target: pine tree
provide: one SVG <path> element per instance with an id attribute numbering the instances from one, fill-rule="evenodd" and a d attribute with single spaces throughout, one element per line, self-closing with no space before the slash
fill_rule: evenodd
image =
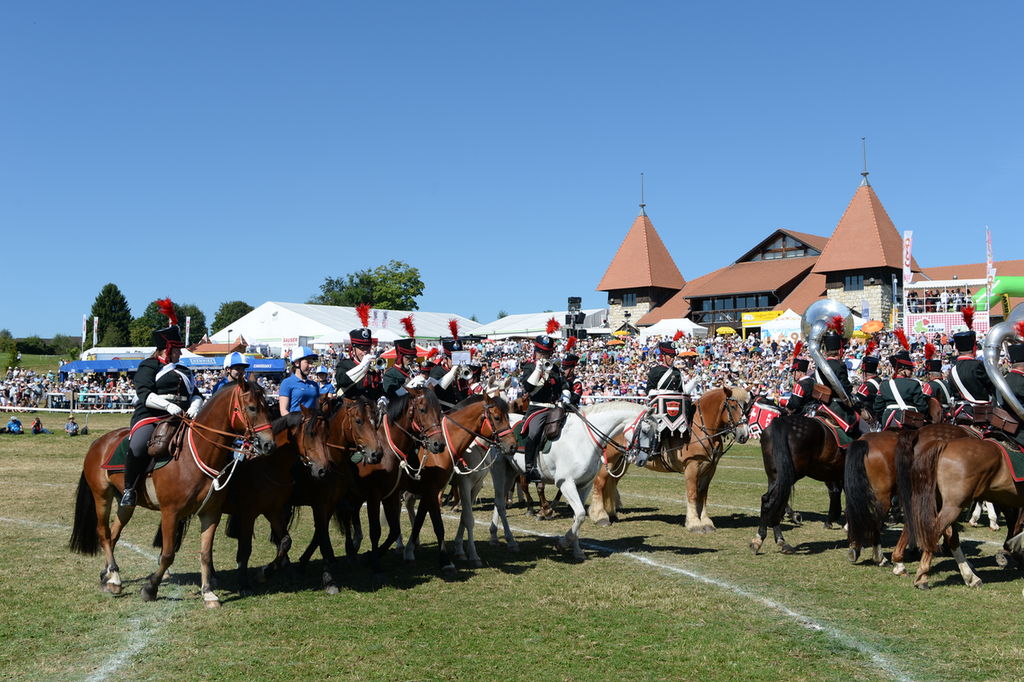
<path id="1" fill-rule="evenodd" d="M 102 340 L 103 345 L 114 346 L 122 346 L 129 343 L 130 337 L 129 330 L 132 319 L 131 311 L 126 299 L 115 284 L 109 282 L 101 291 L 96 298 L 89 319 L 98 317 L 97 338 Z"/>

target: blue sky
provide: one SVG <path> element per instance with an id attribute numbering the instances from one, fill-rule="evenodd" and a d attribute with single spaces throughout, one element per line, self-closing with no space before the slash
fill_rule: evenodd
<path id="1" fill-rule="evenodd" d="M 419 268 L 426 288 L 419 309 L 478 316 L 564 309 L 568 296 L 582 296 L 585 308 L 605 307 L 606 295 L 594 290 L 638 212 L 641 171 L 645 175 L 647 213 L 687 280 L 726 265 L 778 228 L 829 235 L 862 179 L 861 137 L 867 137 L 870 180 L 898 230 L 914 230 L 915 257 L 923 267 L 983 261 L 985 226 L 991 227 L 996 260 L 1024 257 L 1020 185 L 1024 179 L 1022 4 L 937 3 L 208 3 L 50 2 L 0 5 L 0 214 L 5 246 L 0 281 L 7 296 L 0 323 L 17 336 L 79 333 L 82 318 L 105 283 L 117 283 L 137 316 L 157 296 L 197 304 L 211 321 L 222 301 L 306 301 L 325 279 L 399 260 Z"/>

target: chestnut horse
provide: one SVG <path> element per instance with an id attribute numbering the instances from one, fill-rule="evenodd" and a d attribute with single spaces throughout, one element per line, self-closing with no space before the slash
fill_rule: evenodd
<path id="1" fill-rule="evenodd" d="M 713 533 L 716 529 L 707 512 L 707 497 L 710 484 L 722 455 L 731 445 L 726 442 L 728 436 L 743 444 L 750 436 L 746 417 L 751 403 L 751 396 L 745 389 L 737 387 L 722 387 L 705 392 L 697 401 L 692 424 L 683 436 L 673 435 L 662 439 L 660 450 L 643 467 L 658 472 L 684 474 L 687 488 L 686 529 L 693 533 Z M 607 465 L 602 468 L 596 480 L 589 515 L 596 524 L 605 526 L 617 518 L 618 482 L 630 465 L 619 447 L 606 447 Z"/>
<path id="2" fill-rule="evenodd" d="M 183 452 L 152 474 L 138 490 L 139 504 L 161 512 L 162 550 L 158 569 L 148 577 L 140 592 L 144 601 L 155 601 L 161 580 L 174 559 L 176 534 L 179 523 L 193 515 L 199 515 L 202 525 L 201 573 L 203 598 L 207 607 L 219 607 L 219 599 L 213 591 L 212 546 L 228 482 L 239 461 L 234 444 L 240 436 L 243 440 L 241 451 L 255 450 L 258 455 L 269 455 L 277 448 L 271 432 L 270 416 L 263 391 L 257 383 L 242 380 L 217 392 L 188 426 Z M 109 432 L 92 443 L 85 458 L 79 485 L 70 548 L 82 554 L 93 555 L 101 546 L 105 554 L 105 565 L 101 575 L 101 588 L 114 594 L 120 593 L 122 583 L 113 552 L 121 532 L 135 509 L 119 507 L 112 529 L 109 522 L 113 499 L 123 491 L 123 473 L 108 472 L 101 466 L 130 430 L 126 427 Z"/>
<path id="3" fill-rule="evenodd" d="M 406 394 L 396 398 L 389 403 L 378 431 L 384 455 L 379 462 L 371 463 L 364 460 L 356 465 L 357 475 L 350 480 L 348 494 L 338 504 L 335 510 L 336 517 L 347 536 L 346 550 L 354 555 L 355 547 L 351 541 L 353 526 L 358 524 L 359 509 L 365 501 L 370 529 L 371 549 L 365 557 L 371 568 L 374 580 L 383 583 L 387 579 L 380 565 L 380 557 L 399 537 L 401 501 L 398 492 L 403 473 L 410 472 L 415 478 L 422 466 L 417 454 L 421 447 L 435 454 L 444 452 L 445 444 L 441 423 L 443 417 L 440 403 L 432 389 L 405 387 Z M 380 543 L 381 529 L 380 514 L 382 507 L 389 526 L 389 533 L 383 544 Z"/>
<path id="4" fill-rule="evenodd" d="M 272 429 L 277 447 L 273 455 L 241 463 L 228 488 L 228 492 L 221 509 L 229 514 L 228 535 L 238 539 L 237 558 L 239 593 L 243 597 L 253 595 L 248 578 L 248 566 L 252 551 L 253 530 L 257 517 L 262 515 L 270 522 L 278 547 L 278 553 L 273 562 L 261 570 L 261 578 L 265 578 L 277 570 L 285 560 L 291 543 L 286 521 L 281 521 L 281 511 L 288 502 L 294 481 L 292 468 L 296 461 L 301 461 L 312 477 L 322 480 L 331 464 L 328 446 L 330 430 L 327 418 L 319 408 L 309 409 L 303 406 L 299 410 L 274 420 Z"/>
<path id="5" fill-rule="evenodd" d="M 369 464 L 379 463 L 384 453 L 378 435 L 375 409 L 363 396 L 355 400 L 344 398 L 334 400 L 327 407 L 330 414 L 330 437 L 328 443 L 332 465 L 324 480 L 317 480 L 305 469 L 295 471 L 289 506 L 282 511 L 283 517 L 292 517 L 291 508 L 307 506 L 312 508 L 315 527 L 313 538 L 300 558 L 296 567 L 299 572 L 304 572 L 313 552 L 319 547 L 323 560 L 322 582 L 327 594 L 337 594 L 339 589 L 335 581 L 336 559 L 330 537 L 329 522 L 338 503 L 349 490 L 350 470 L 354 469 L 353 457 Z"/>
<path id="6" fill-rule="evenodd" d="M 904 505 L 904 515 L 910 543 L 916 543 L 922 548 L 922 557 L 913 583 L 920 589 L 929 589 L 928 583 L 932 557 L 938 548 L 939 539 L 945 535 L 962 577 L 969 587 L 981 586 L 982 582 L 965 558 L 961 549 L 955 522 L 961 511 L 975 499 L 987 500 L 1006 507 L 1024 507 L 1024 481 L 1016 482 L 1003 450 L 1004 446 L 994 441 L 963 438 L 951 441 L 932 441 L 924 444 L 916 453 L 909 472 L 911 495 L 909 502 Z"/>
<path id="7" fill-rule="evenodd" d="M 889 565 L 881 547 L 881 534 L 885 520 L 899 491 L 896 462 L 902 458 L 908 468 L 918 444 L 938 440 L 945 441 L 974 436 L 973 432 L 960 426 L 939 423 L 927 425 L 917 430 L 889 430 L 865 435 L 848 447 L 845 463 L 846 518 L 849 545 L 848 556 L 851 563 L 857 562 L 862 547 L 872 546 L 872 560 L 883 567 Z M 902 563 L 907 544 L 907 535 L 904 527 L 892 555 L 895 574 L 901 575 L 906 573 Z M 910 495 L 908 486 L 905 494 Z"/>

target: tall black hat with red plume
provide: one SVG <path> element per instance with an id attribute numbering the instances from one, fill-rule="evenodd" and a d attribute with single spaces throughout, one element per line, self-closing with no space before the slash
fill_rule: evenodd
<path id="1" fill-rule="evenodd" d="M 447 356 L 451 356 L 454 351 L 459 351 L 463 350 L 463 345 L 459 338 L 459 324 L 457 318 L 451 318 L 449 321 L 449 329 L 452 335 L 452 340 L 442 340 L 442 345 L 444 352 Z"/>
<path id="2" fill-rule="evenodd" d="M 400 322 L 407 334 L 408 338 L 400 338 L 395 341 L 396 353 L 400 356 L 407 356 L 414 357 L 418 354 L 415 339 L 415 329 L 413 315 L 411 314 L 401 319 Z"/>
<path id="3" fill-rule="evenodd" d="M 879 358 L 873 354 L 878 345 L 874 338 L 872 338 L 865 349 L 864 356 L 861 363 L 861 371 L 866 374 L 876 374 L 879 362 Z"/>
<path id="4" fill-rule="evenodd" d="M 952 338 L 954 345 L 959 352 L 976 352 L 976 333 L 973 329 L 973 325 L 975 309 L 973 305 L 962 307 L 962 317 L 967 330 L 953 334 Z"/>
<path id="5" fill-rule="evenodd" d="M 802 340 L 798 340 L 794 346 L 793 355 L 793 361 L 791 367 L 792 371 L 805 372 L 809 369 L 809 359 L 799 357 L 803 349 L 804 344 Z"/>
<path id="6" fill-rule="evenodd" d="M 1007 345 L 1007 355 L 1010 362 L 1013 363 L 1024 362 L 1024 320 L 1015 323 L 1014 328 L 1017 338 L 1017 342 Z"/>
<path id="7" fill-rule="evenodd" d="M 898 352 L 890 355 L 889 360 L 895 370 L 906 369 L 913 369 L 914 365 L 910 353 L 910 347 L 908 339 L 905 332 L 902 328 L 895 328 L 894 333 L 902 349 Z"/>
<path id="8" fill-rule="evenodd" d="M 352 345 L 367 348 L 371 347 L 373 342 L 371 330 L 368 328 L 371 306 L 367 303 L 360 303 L 354 308 L 362 326 L 363 327 L 350 331 L 350 340 Z"/>
<path id="9" fill-rule="evenodd" d="M 561 328 L 560 323 L 553 317 L 548 320 L 546 330 L 546 334 L 536 337 L 535 342 L 535 350 L 548 353 L 553 352 L 555 345 L 555 339 L 551 336 Z"/>
<path id="10" fill-rule="evenodd" d="M 573 336 L 570 336 L 564 348 L 565 353 L 561 364 L 563 368 L 567 369 L 576 367 L 580 359 L 579 356 L 571 352 L 577 342 L 577 337 Z"/>
<path id="11" fill-rule="evenodd" d="M 186 344 L 182 342 L 175 309 L 170 297 L 165 299 L 156 301 L 160 313 L 168 317 L 169 326 L 152 331 L 152 340 L 158 351 L 176 347 L 181 348 Z"/>

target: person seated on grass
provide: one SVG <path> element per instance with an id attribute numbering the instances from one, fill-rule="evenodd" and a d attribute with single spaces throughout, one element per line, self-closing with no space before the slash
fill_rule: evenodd
<path id="1" fill-rule="evenodd" d="M 20 420 L 13 415 L 7 425 L 7 433 L 18 435 L 23 434 L 23 429 Z"/>
<path id="2" fill-rule="evenodd" d="M 65 430 L 68 436 L 75 436 L 79 435 L 79 425 L 77 424 L 73 415 L 68 417 L 68 421 L 65 425 Z"/>
<path id="3" fill-rule="evenodd" d="M 31 431 L 32 435 L 43 434 L 49 434 L 52 432 L 42 426 L 41 421 L 39 417 L 34 419 L 34 420 L 31 426 Z"/>

